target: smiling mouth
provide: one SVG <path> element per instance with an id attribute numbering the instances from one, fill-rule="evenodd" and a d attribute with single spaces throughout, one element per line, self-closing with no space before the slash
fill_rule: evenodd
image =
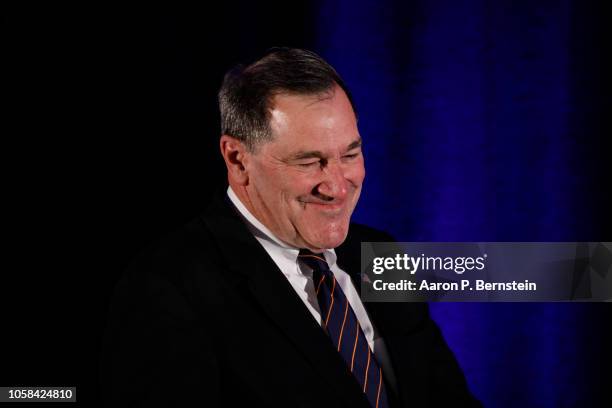
<path id="1" fill-rule="evenodd" d="M 344 209 L 346 202 L 330 202 L 308 201 L 304 201 L 300 200 L 301 205 L 305 209 L 308 205 L 318 210 L 328 212 L 339 212 Z"/>

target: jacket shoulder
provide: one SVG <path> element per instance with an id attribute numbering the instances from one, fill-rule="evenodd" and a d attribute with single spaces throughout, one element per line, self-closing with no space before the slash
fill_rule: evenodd
<path id="1" fill-rule="evenodd" d="M 206 280 L 207 286 L 214 290 L 222 281 L 223 262 L 214 238 L 200 218 L 196 218 L 185 225 L 150 244 L 133 257 L 115 287 L 114 294 L 115 302 L 121 299 L 136 298 L 153 300 L 158 299 L 161 293 L 173 293 L 185 299 L 195 300 L 199 298 L 197 291 L 202 287 L 202 282 Z"/>

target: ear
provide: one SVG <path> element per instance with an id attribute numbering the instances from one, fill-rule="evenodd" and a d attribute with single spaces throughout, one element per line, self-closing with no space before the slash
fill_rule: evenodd
<path id="1" fill-rule="evenodd" d="M 249 180 L 248 173 L 246 169 L 249 154 L 247 148 L 240 140 L 228 135 L 222 135 L 220 141 L 220 149 L 228 171 L 228 177 L 230 181 L 239 185 L 247 185 Z"/>

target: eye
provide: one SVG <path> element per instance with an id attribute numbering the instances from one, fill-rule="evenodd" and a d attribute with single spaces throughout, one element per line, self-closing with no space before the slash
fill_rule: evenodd
<path id="1" fill-rule="evenodd" d="M 306 162 L 298 163 L 298 166 L 307 168 L 309 167 L 313 167 L 320 164 L 320 160 L 314 160 L 316 161 L 312 161 Z"/>
<path id="2" fill-rule="evenodd" d="M 350 153 L 352 154 L 347 154 L 343 156 L 346 159 L 353 159 L 357 157 L 358 155 L 359 157 L 359 153 Z"/>

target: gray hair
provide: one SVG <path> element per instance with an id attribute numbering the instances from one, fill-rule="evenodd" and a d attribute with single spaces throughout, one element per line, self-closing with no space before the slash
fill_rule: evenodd
<path id="1" fill-rule="evenodd" d="M 333 91 L 336 84 L 345 92 L 355 113 L 356 109 L 350 93 L 335 69 L 314 52 L 300 49 L 282 47 L 271 49 L 264 57 L 245 67 L 240 65 L 227 72 L 218 95 L 219 107 L 221 115 L 221 132 L 242 141 L 251 152 L 262 142 L 272 140 L 272 133 L 269 125 L 271 102 L 274 96 L 280 94 L 307 95 L 325 95 Z"/>

